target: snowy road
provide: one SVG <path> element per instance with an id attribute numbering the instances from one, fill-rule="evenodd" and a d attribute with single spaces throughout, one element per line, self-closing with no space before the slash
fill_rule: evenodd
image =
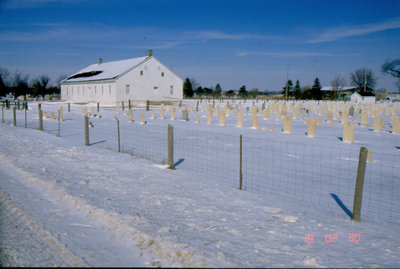
<path id="1" fill-rule="evenodd" d="M 45 197 L 50 195 L 33 186 L 28 187 L 15 175 L 0 168 L 0 177 L 3 182 L 7 181 L 9 188 L 1 188 L 0 199 L 0 211 L 1 215 L 0 222 L 1 227 L 0 236 L 0 265 L 5 266 L 110 266 L 120 264 L 124 266 L 143 266 L 144 262 L 130 249 L 125 248 L 118 242 L 113 241 L 114 236 L 103 226 L 98 225 L 97 221 L 76 212 L 76 209 L 69 207 L 61 201 L 55 203 Z M 22 204 L 28 200 L 21 197 L 29 197 L 28 203 Z M 42 211 L 43 207 L 47 207 L 48 211 Z M 72 245 L 76 256 L 70 249 Z M 125 256 L 122 260 L 121 255 Z"/>
<path id="2" fill-rule="evenodd" d="M 24 211 L 13 202 L 11 197 L 4 192 L 1 188 L 0 199 L 0 266 L 8 267 L 9 266 L 30 266 L 34 265 L 39 267 L 44 266 L 83 266 L 88 265 L 83 260 L 76 256 L 71 252 Z M 16 177 L 0 169 L 0 176 L 1 180 L 10 180 L 17 182 Z"/>

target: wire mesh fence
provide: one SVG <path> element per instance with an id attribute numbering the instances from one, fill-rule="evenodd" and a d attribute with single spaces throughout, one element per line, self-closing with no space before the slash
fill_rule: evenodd
<path id="1" fill-rule="evenodd" d="M 239 136 L 211 130 L 196 130 L 174 126 L 174 164 L 176 168 L 199 174 L 209 178 L 214 178 L 216 183 L 231 187 L 239 188 L 240 174 L 242 178 L 242 188 L 246 191 L 279 199 L 283 199 L 302 203 L 306 206 L 322 206 L 326 211 L 339 212 L 351 216 L 359 156 L 358 150 L 322 145 L 306 144 L 277 141 L 247 135 L 242 138 L 242 155 L 240 159 Z M 119 121 L 119 140 L 116 120 L 93 117 L 89 117 L 90 146 L 104 148 L 125 153 L 161 164 L 168 164 L 168 142 L 167 127 L 148 124 L 131 123 L 126 120 Z M 400 200 L 396 195 L 400 188 L 400 155 L 372 152 L 366 167 L 361 216 L 363 220 L 374 219 L 400 224 Z M 84 144 L 84 121 L 77 123 L 67 118 L 62 122 L 60 133 L 57 120 L 43 119 L 43 131 L 68 139 L 74 136 L 79 136 Z M 25 118 L 25 110 L 16 110 L 15 122 L 12 109 L 2 108 L 2 122 L 11 125 L 16 122 L 16 126 L 38 129 L 39 117 L 37 111 L 31 110 Z"/>

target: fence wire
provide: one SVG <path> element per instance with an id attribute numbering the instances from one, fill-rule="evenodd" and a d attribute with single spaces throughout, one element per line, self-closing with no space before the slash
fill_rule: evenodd
<path id="1" fill-rule="evenodd" d="M 242 185 L 244 190 L 266 196 L 302 203 L 306 206 L 320 206 L 332 212 L 341 212 L 350 216 L 352 210 L 359 155 L 359 150 L 319 145 L 272 141 L 267 138 L 244 136 L 242 142 Z M 181 127 L 174 127 L 174 160 L 176 168 L 214 178 L 216 183 L 232 188 L 239 188 L 239 136 L 219 133 L 218 131 L 194 130 Z M 118 145 L 117 120 L 91 117 L 89 123 L 90 146 L 104 148 L 125 153 L 161 164 L 167 164 L 168 152 L 167 126 L 158 126 L 147 124 L 130 123 L 122 116 L 119 122 L 120 134 L 120 145 Z M 380 220 L 400 224 L 400 200 L 396 195 L 400 189 L 400 154 L 371 153 L 371 161 L 367 163 L 366 169 L 361 211 L 361 218 Z M 61 137 L 68 139 L 78 135 L 84 144 L 84 121 L 78 124 L 65 113 L 65 119 L 61 124 Z M 26 127 L 38 129 L 38 112 L 29 108 L 26 119 Z M 43 119 L 43 130 L 54 135 L 58 134 L 58 120 Z M 2 108 L 2 123 L 13 125 L 13 110 Z M 25 110 L 16 110 L 16 126 L 25 128 Z"/>

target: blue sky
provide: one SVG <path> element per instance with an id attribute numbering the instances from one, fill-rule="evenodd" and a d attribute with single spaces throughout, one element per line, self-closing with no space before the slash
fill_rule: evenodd
<path id="1" fill-rule="evenodd" d="M 12 74 L 16 69 L 33 78 L 46 73 L 54 83 L 61 74 L 69 75 L 95 62 L 101 57 L 104 62 L 144 56 L 151 48 L 155 57 L 169 67 L 172 52 L 174 72 L 183 78 L 194 78 L 201 86 L 213 87 L 219 82 L 223 90 L 237 89 L 244 84 L 249 89 L 256 87 L 261 90 L 281 90 L 285 83 L 287 63 L 289 72 L 289 79 L 300 80 L 301 86 L 312 85 L 316 76 L 320 79 L 322 86 L 329 86 L 335 75 L 342 75 L 349 85 L 350 73 L 359 68 L 371 68 L 378 78 L 376 88 L 385 88 L 391 91 L 396 90 L 395 79 L 379 71 L 384 60 L 400 58 L 400 0 L 330 1 L 326 0 L 312 1 L 251 1 L 220 1 L 197 1 L 125 0 L 121 1 L 99 0 L 0 0 L 0 67 L 7 68 Z"/>

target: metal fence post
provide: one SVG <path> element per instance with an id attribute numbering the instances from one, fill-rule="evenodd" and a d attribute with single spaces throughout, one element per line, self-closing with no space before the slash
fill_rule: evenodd
<path id="1" fill-rule="evenodd" d="M 239 190 L 242 190 L 242 135 L 240 135 L 239 148 Z"/>
<path id="2" fill-rule="evenodd" d="M 171 169 L 175 169 L 173 161 L 173 129 L 172 125 L 168 125 L 168 168 Z"/>
<path id="3" fill-rule="evenodd" d="M 361 206 L 362 200 L 362 196 L 364 180 L 368 151 L 365 147 L 361 147 L 360 150 L 358 167 L 357 174 L 357 178 L 355 187 L 355 191 L 353 207 L 353 211 L 352 220 L 359 222 L 360 220 Z"/>
<path id="4" fill-rule="evenodd" d="M 87 115 L 84 116 L 85 134 L 85 146 L 89 146 L 89 120 Z"/>
<path id="5" fill-rule="evenodd" d="M 42 110 L 38 110 L 39 122 L 39 127 L 38 129 L 42 131 L 43 129 L 43 114 Z"/>
<path id="6" fill-rule="evenodd" d="M 16 124 L 16 108 L 14 105 L 13 110 L 13 125 L 15 128 Z"/>

